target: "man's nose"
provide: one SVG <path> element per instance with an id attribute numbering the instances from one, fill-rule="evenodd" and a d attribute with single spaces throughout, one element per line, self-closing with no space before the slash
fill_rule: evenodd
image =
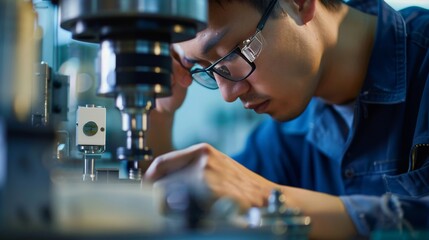
<path id="1" fill-rule="evenodd" d="M 226 102 L 233 102 L 239 97 L 248 91 L 249 87 L 249 83 L 245 80 L 240 81 L 236 82 L 229 80 L 215 74 L 215 77 L 220 91 L 222 95 L 222 96 Z"/>

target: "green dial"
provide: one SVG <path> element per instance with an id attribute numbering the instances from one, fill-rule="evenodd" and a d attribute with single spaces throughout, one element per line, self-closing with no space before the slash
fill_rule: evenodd
<path id="1" fill-rule="evenodd" d="M 86 136 L 94 136 L 98 131 L 98 127 L 96 123 L 92 121 L 88 122 L 83 126 L 83 131 Z"/>

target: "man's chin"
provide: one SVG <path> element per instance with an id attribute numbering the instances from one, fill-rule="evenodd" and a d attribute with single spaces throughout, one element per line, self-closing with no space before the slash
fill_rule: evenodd
<path id="1" fill-rule="evenodd" d="M 300 115 L 300 113 L 296 114 L 290 113 L 267 113 L 270 117 L 279 122 L 285 122 L 290 121 L 296 118 Z"/>

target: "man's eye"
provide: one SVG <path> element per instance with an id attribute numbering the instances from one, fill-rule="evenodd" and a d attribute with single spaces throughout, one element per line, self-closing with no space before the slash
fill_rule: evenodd
<path id="1" fill-rule="evenodd" d="M 216 73 L 217 71 L 220 75 L 227 76 L 231 76 L 231 73 L 227 66 L 223 65 L 221 66 L 220 66 L 216 68 Z"/>

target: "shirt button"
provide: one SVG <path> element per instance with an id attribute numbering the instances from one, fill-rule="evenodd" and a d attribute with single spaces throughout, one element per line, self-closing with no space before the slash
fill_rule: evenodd
<path id="1" fill-rule="evenodd" d="M 352 178 L 354 175 L 354 170 L 350 168 L 348 169 L 346 169 L 344 173 L 344 176 L 347 178 Z"/>

